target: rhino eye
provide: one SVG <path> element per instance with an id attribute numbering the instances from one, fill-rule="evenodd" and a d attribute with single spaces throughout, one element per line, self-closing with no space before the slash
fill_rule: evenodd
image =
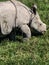
<path id="1" fill-rule="evenodd" d="M 42 25 L 40 22 L 40 27 Z"/>

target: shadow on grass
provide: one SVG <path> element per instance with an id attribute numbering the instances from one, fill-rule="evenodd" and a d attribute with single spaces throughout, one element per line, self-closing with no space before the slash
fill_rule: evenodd
<path id="1" fill-rule="evenodd" d="M 8 40 L 13 41 L 15 42 L 16 41 L 23 42 L 23 37 L 26 37 L 25 33 L 22 32 L 20 28 L 15 28 L 17 29 L 13 29 L 11 33 L 7 35 L 2 35 L 1 30 L 0 33 L 0 43 L 4 40 L 10 39 Z M 32 32 L 32 36 L 36 36 L 37 37 L 41 35 L 42 35 L 42 34 L 35 30 Z"/>
<path id="2" fill-rule="evenodd" d="M 1 32 L 1 29 L 0 32 L 0 43 L 5 40 L 14 41 L 14 42 L 17 41 L 22 42 L 22 33 L 20 29 L 21 28 L 15 28 L 17 29 L 13 29 L 11 33 L 7 35 L 3 35 Z"/>

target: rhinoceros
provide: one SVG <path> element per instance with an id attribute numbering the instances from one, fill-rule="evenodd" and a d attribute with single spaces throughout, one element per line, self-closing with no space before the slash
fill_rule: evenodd
<path id="1" fill-rule="evenodd" d="M 37 30 L 39 33 L 44 33 L 46 31 L 46 24 L 42 22 L 38 13 L 37 11 L 37 7 L 34 4 L 31 10 L 31 9 L 22 3 L 18 1 L 15 1 L 13 0 L 13 3 L 11 2 L 12 0 L 11 1 L 0 2 L 0 28 L 3 35 L 7 35 L 10 34 L 13 28 L 15 28 L 15 27 L 17 28 L 18 26 L 22 30 L 23 33 L 25 33 L 27 39 L 31 38 L 31 28 L 32 30 L 34 29 Z M 13 4 L 13 3 L 15 3 Z M 15 6 L 14 5 L 15 4 Z M 17 17 L 16 17 L 17 16 Z"/>

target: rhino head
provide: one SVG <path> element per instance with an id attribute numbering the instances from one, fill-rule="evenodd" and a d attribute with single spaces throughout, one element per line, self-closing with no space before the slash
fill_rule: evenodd
<path id="1" fill-rule="evenodd" d="M 36 12 L 37 8 L 35 4 L 32 8 L 33 13 L 32 16 L 32 21 L 30 25 L 32 29 L 33 28 L 39 32 L 43 34 L 44 34 L 45 31 L 46 33 L 46 24 L 42 22 L 39 15 L 37 11 Z"/>

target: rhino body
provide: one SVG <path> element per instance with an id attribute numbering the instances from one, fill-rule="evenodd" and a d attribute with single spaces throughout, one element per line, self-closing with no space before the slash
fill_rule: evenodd
<path id="1" fill-rule="evenodd" d="M 29 10 L 32 10 L 25 5 L 18 1 L 15 1 L 15 3 L 16 7 L 15 9 L 14 5 L 9 1 L 5 1 L 7 2 L 0 2 L 0 26 L 2 34 L 5 35 L 10 34 L 10 32 L 11 32 L 14 27 L 15 29 L 15 24 L 16 26 L 17 27 L 19 27 L 22 31 L 23 32 L 26 34 L 27 38 L 30 38 L 31 36 L 31 27 L 33 30 L 33 28 L 42 33 L 46 31 L 46 24 L 43 23 L 40 18 L 38 13 L 37 11 L 35 15 L 34 10 L 33 13 Z M 18 15 L 17 16 L 16 20 L 16 24 L 15 21 L 15 15 Z M 30 24 L 30 21 L 32 15 L 32 20 Z M 17 14 L 16 13 L 16 9 L 17 7 Z M 30 27 L 28 25 L 29 23 Z"/>

